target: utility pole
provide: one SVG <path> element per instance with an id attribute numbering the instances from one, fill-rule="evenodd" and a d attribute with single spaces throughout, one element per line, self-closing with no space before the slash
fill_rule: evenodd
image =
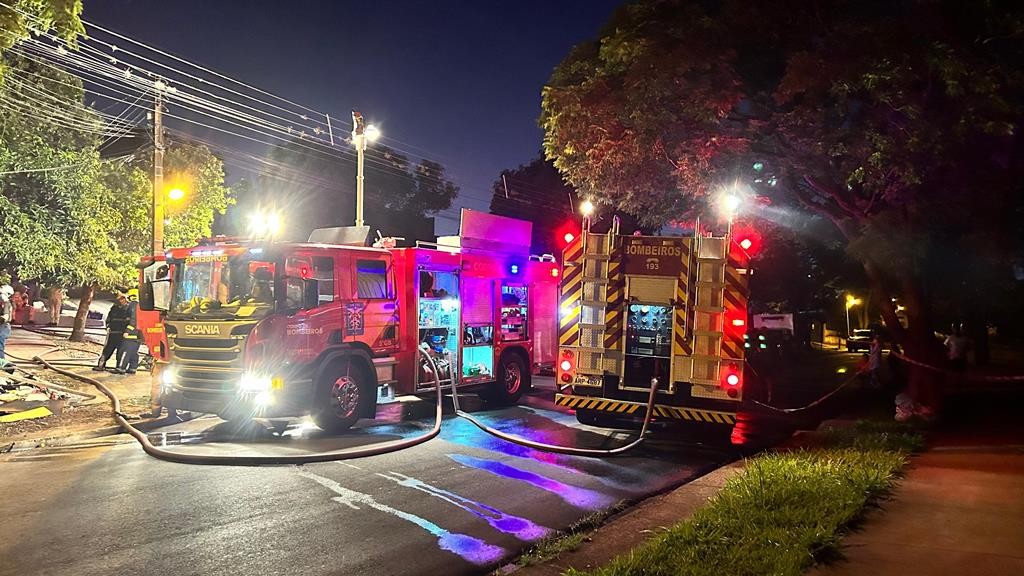
<path id="1" fill-rule="evenodd" d="M 162 91 L 164 87 L 163 82 L 159 80 L 155 84 L 155 94 L 153 120 L 154 156 L 153 163 L 154 167 L 153 178 L 153 205 L 152 252 L 153 256 L 161 256 L 164 252 L 164 214 L 163 181 L 163 164 L 165 147 L 162 120 L 163 95 Z"/>
<path id="2" fill-rule="evenodd" d="M 364 225 L 364 158 L 366 147 L 366 140 L 364 120 L 362 114 L 356 111 L 352 111 L 352 119 L 353 125 L 352 140 L 357 152 L 356 198 L 356 203 L 355 226 L 360 227 Z"/>

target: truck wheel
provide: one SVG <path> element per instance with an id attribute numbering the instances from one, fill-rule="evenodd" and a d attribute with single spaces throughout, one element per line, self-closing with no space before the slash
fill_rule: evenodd
<path id="1" fill-rule="evenodd" d="M 484 401 L 504 406 L 514 405 L 531 386 L 531 374 L 520 356 L 514 353 L 507 353 L 502 355 L 499 363 L 496 381 L 490 384 L 485 390 L 481 391 L 480 396 Z"/>
<path id="2" fill-rule="evenodd" d="M 362 414 L 368 413 L 374 399 L 368 378 L 360 366 L 346 361 L 325 372 L 316 387 L 313 418 L 318 427 L 328 432 L 337 433 L 347 430 L 359 420 Z"/>

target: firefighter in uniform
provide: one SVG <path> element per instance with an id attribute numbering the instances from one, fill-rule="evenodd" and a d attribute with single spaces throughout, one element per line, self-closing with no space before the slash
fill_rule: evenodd
<path id="1" fill-rule="evenodd" d="M 128 301 L 126 293 L 118 292 L 116 302 L 110 309 L 106 318 L 107 335 L 105 344 L 97 364 L 92 370 L 99 371 L 105 371 L 107 362 L 112 355 L 116 358 L 115 367 L 120 368 L 124 354 L 123 342 L 126 326 L 129 320 Z"/>
<path id="2" fill-rule="evenodd" d="M 123 352 L 123 357 L 115 372 L 119 374 L 135 374 L 139 363 L 139 348 L 141 343 L 142 333 L 137 325 L 138 299 L 138 290 L 133 288 L 127 292 L 127 324 L 125 328 L 122 344 Z"/>

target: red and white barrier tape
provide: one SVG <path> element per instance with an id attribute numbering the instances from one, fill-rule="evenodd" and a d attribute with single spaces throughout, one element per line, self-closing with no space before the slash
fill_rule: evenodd
<path id="1" fill-rule="evenodd" d="M 1024 375 L 1019 376 L 1015 375 L 1006 376 L 990 375 L 966 374 L 965 372 L 964 377 L 969 380 L 1006 382 L 1011 381 L 1024 381 Z M 900 353 L 890 352 L 891 355 L 910 364 L 928 369 L 934 371 L 942 373 L 952 373 L 952 371 L 916 360 Z"/>

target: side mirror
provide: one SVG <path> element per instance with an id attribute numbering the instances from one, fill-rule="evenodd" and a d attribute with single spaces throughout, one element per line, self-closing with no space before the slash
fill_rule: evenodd
<path id="1" fill-rule="evenodd" d="M 319 289 L 318 280 L 314 279 L 303 279 L 303 309 L 312 309 L 319 306 Z"/>
<path id="2" fill-rule="evenodd" d="M 139 308 L 144 311 L 151 311 L 155 310 L 153 283 L 148 281 L 141 284 L 139 291 Z"/>

